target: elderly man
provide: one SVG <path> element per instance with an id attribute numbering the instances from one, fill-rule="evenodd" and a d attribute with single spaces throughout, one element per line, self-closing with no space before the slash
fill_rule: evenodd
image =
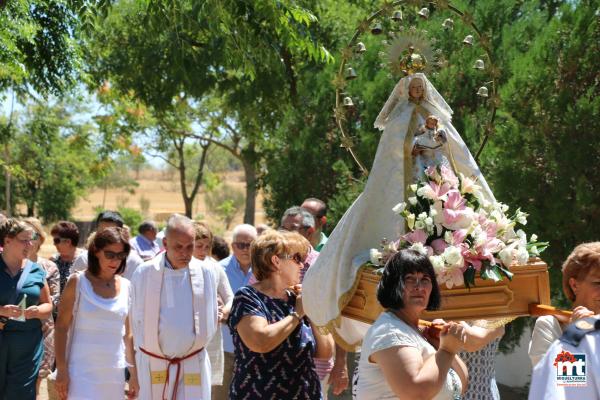
<path id="1" fill-rule="evenodd" d="M 169 399 L 175 400 L 209 399 L 211 394 L 210 362 L 204 348 L 218 328 L 217 315 L 217 288 L 216 275 L 199 260 L 193 258 L 195 231 L 193 222 L 185 216 L 174 214 L 168 220 L 164 242 L 165 252 L 142 264 L 135 272 L 132 278 L 132 300 L 130 312 L 140 387 L 140 399 L 147 400 Z"/>
<path id="2" fill-rule="evenodd" d="M 110 227 L 116 227 L 123 228 L 124 224 L 124 221 L 120 213 L 115 211 L 103 211 L 98 216 L 96 220 L 96 233 Z M 136 268 L 144 261 L 135 252 L 130 252 L 127 258 L 125 270 L 122 275 L 129 280 Z M 74 259 L 72 267 L 74 271 L 82 271 L 87 269 L 88 265 L 88 251 L 83 251 Z M 90 235 L 90 239 L 95 233 L 95 232 Z"/>
<path id="3" fill-rule="evenodd" d="M 329 238 L 322 232 L 327 221 L 326 215 L 327 211 L 327 206 L 323 201 L 316 198 L 308 198 L 302 203 L 301 207 L 311 213 L 315 219 L 315 231 L 310 240 L 311 244 L 315 249 L 315 250 L 320 252 L 322 248 Z"/>
<path id="4" fill-rule="evenodd" d="M 149 220 L 142 222 L 138 228 L 139 235 L 130 240 L 131 249 L 136 251 L 142 260 L 146 261 L 152 258 L 162 250 L 156 240 L 157 239 L 158 229 L 157 225 L 154 221 Z"/>
<path id="5" fill-rule="evenodd" d="M 219 262 L 225 270 L 229 283 L 234 294 L 242 287 L 247 285 L 252 275 L 250 252 L 250 246 L 257 236 L 257 230 L 251 225 L 244 224 L 236 226 L 233 230 L 232 245 L 233 254 Z M 224 400 L 229 398 L 228 394 L 230 385 L 232 378 L 234 359 L 234 347 L 231 332 L 225 324 L 221 326 L 223 339 L 224 361 L 223 385 L 219 386 L 215 385 L 213 388 L 213 399 Z"/>

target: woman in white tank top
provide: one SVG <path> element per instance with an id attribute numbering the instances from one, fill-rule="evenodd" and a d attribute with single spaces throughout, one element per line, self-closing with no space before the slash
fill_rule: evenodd
<path id="1" fill-rule="evenodd" d="M 128 367 L 131 374 L 127 396 L 134 399 L 139 391 L 133 351 L 133 344 L 128 322 L 128 314 L 130 299 L 130 282 L 120 276 L 125 266 L 130 247 L 122 228 L 109 228 L 97 233 L 88 250 L 88 269 L 82 273 L 72 274 L 62 295 L 55 334 L 55 340 L 57 371 L 56 386 L 60 399 L 79 400 L 121 399 L 124 397 L 125 381 L 124 368 Z"/>

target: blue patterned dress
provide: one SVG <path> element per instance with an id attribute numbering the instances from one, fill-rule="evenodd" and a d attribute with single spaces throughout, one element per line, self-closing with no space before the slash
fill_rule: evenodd
<path id="1" fill-rule="evenodd" d="M 289 315 L 294 309 L 293 301 L 287 302 L 283 300 L 269 297 L 250 286 L 245 286 L 238 290 L 233 301 L 232 309 L 228 323 L 232 333 L 235 352 L 235 359 L 233 377 L 230 388 L 229 397 L 234 400 L 267 399 L 276 400 L 289 399 L 299 400 L 303 399 L 312 400 L 321 400 L 321 389 L 313 358 L 315 350 L 315 340 L 309 324 L 306 319 L 276 348 L 268 353 L 254 353 L 242 341 L 236 329 L 237 325 L 244 316 L 259 316 L 265 318 L 270 324 L 275 323 Z"/>

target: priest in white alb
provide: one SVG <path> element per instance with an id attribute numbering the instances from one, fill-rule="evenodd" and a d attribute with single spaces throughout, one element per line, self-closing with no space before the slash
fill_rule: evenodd
<path id="1" fill-rule="evenodd" d="M 201 261 L 193 258 L 195 231 L 191 219 L 174 213 L 168 220 L 164 242 L 165 251 L 138 267 L 131 280 L 133 288 L 130 315 L 134 340 L 141 400 L 209 400 L 211 396 L 210 364 L 205 347 L 218 328 L 217 313 L 216 277 Z"/>

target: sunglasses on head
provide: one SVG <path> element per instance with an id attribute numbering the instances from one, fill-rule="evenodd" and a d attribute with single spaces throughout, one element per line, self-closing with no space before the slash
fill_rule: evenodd
<path id="1" fill-rule="evenodd" d="M 106 259 L 111 260 L 117 259 L 121 260 L 125 260 L 128 256 L 128 252 L 116 252 L 105 250 L 103 250 L 104 255 Z"/>
<path id="2" fill-rule="evenodd" d="M 237 242 L 235 242 L 232 244 L 240 250 L 250 249 L 251 243 Z"/>
<path id="3" fill-rule="evenodd" d="M 54 237 L 53 239 L 53 243 L 56 245 L 60 244 L 58 243 L 63 243 L 70 242 L 70 239 L 68 238 Z"/>

